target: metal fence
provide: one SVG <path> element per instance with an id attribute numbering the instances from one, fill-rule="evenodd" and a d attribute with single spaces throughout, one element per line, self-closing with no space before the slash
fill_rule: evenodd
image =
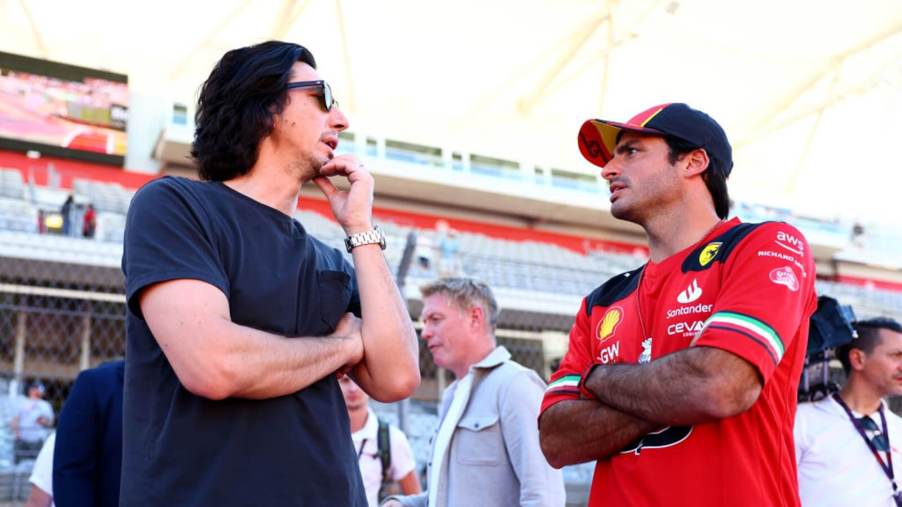
<path id="1" fill-rule="evenodd" d="M 125 342 L 124 319 L 124 299 L 123 295 L 73 289 L 77 284 L 60 281 L 63 277 L 57 277 L 56 287 L 31 284 L 22 279 L 23 272 L 5 272 L 0 287 L 0 505 L 23 501 L 30 490 L 29 477 L 37 449 L 14 452 L 14 436 L 11 423 L 25 402 L 29 385 L 39 381 L 43 387 L 43 398 L 50 403 L 54 414 L 58 414 L 76 376 L 82 370 L 123 355 Z M 69 266 L 68 271 L 79 270 L 79 266 Z"/>

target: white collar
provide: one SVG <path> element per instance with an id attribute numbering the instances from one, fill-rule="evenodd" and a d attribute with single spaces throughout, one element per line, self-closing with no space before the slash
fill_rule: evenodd
<path id="1" fill-rule="evenodd" d="M 371 439 L 376 438 L 378 431 L 378 417 L 369 407 L 367 410 L 368 413 L 366 421 L 363 427 L 356 432 L 352 432 L 352 439 L 355 441 L 359 441 L 365 439 Z"/>
<path id="2" fill-rule="evenodd" d="M 481 360 L 470 367 L 470 371 L 475 368 L 492 368 L 501 364 L 511 358 L 511 355 L 504 346 L 497 346 Z"/>

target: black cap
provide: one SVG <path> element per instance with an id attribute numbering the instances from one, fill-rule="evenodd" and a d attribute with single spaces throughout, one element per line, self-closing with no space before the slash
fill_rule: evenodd
<path id="1" fill-rule="evenodd" d="M 705 113 L 694 109 L 683 103 L 669 103 L 652 107 L 633 117 L 625 123 L 596 119 L 587 120 L 580 129 L 578 139 L 580 152 L 589 162 L 602 167 L 613 158 L 614 149 L 621 132 L 628 131 L 679 138 L 697 147 L 704 148 L 710 158 L 717 161 L 716 165 L 725 177 L 729 175 L 733 167 L 732 148 L 723 129 L 715 120 Z"/>

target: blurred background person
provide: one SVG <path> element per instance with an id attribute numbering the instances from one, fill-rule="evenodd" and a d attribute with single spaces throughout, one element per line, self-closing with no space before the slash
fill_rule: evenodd
<path id="1" fill-rule="evenodd" d="M 83 217 L 82 232 L 82 236 L 86 238 L 93 238 L 96 230 L 96 212 L 92 204 L 88 204 L 84 213 Z"/>
<path id="2" fill-rule="evenodd" d="M 462 273 L 462 267 L 458 253 L 459 249 L 456 232 L 452 230 L 449 223 L 445 220 L 438 220 L 436 223 L 437 250 L 438 262 L 437 264 L 439 277 L 449 277 L 460 276 Z"/>
<path id="3" fill-rule="evenodd" d="M 902 395 L 902 327 L 897 321 L 887 318 L 876 318 L 855 323 L 858 338 L 836 349 L 836 354 L 849 378 L 841 391 L 816 402 L 799 404 L 794 432 L 797 458 L 800 495 L 802 506 L 833 507 L 856 505 L 874 507 L 902 505 L 902 493 L 898 488 L 899 463 L 902 459 L 899 450 L 902 439 L 902 419 L 889 409 L 883 398 Z"/>
<path id="4" fill-rule="evenodd" d="M 19 403 L 16 414 L 10 422 L 14 437 L 14 459 L 16 464 L 25 459 L 35 459 L 49 433 L 49 428 L 53 425 L 54 416 L 53 409 L 49 402 L 43 399 L 45 392 L 44 383 L 35 380 L 28 388 L 28 396 Z"/>
<path id="5" fill-rule="evenodd" d="M 114 507 L 119 505 L 120 482 L 122 457 L 124 360 L 115 360 L 81 372 L 76 380 L 60 414 L 53 463 L 54 500 L 58 506 L 79 506 Z"/>
<path id="6" fill-rule="evenodd" d="M 60 213 L 62 217 L 62 233 L 66 236 L 72 234 L 73 224 L 73 214 L 75 210 L 74 197 L 71 193 L 61 206 Z"/>
<path id="7" fill-rule="evenodd" d="M 417 494 L 422 490 L 416 473 L 416 464 L 410 444 L 406 436 L 401 430 L 378 417 L 369 407 L 369 397 L 348 375 L 342 375 L 339 382 L 349 415 L 352 438 L 356 452 L 369 506 L 375 507 L 389 491 L 399 489 L 405 495 Z"/>

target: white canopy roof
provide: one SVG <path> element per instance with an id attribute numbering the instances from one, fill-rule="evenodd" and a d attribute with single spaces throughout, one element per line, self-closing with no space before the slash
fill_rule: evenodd
<path id="1" fill-rule="evenodd" d="M 813 215 L 902 222 L 899 192 L 902 168 L 898 152 L 902 132 L 902 3 L 897 0 L 761 0 L 754 2 L 703 0 L 457 0 L 451 3 L 428 0 L 369 0 L 63 1 L 7 0 L 0 2 L 0 50 L 126 73 L 133 91 L 190 101 L 218 58 L 229 49 L 273 38 L 295 41 L 311 48 L 356 129 L 394 138 L 569 169 L 597 170 L 579 157 L 575 134 L 585 118 L 598 117 L 623 120 L 656 103 L 683 101 L 712 115 L 726 128 L 734 146 L 735 167 L 730 185 L 733 197 L 782 206 Z"/>

